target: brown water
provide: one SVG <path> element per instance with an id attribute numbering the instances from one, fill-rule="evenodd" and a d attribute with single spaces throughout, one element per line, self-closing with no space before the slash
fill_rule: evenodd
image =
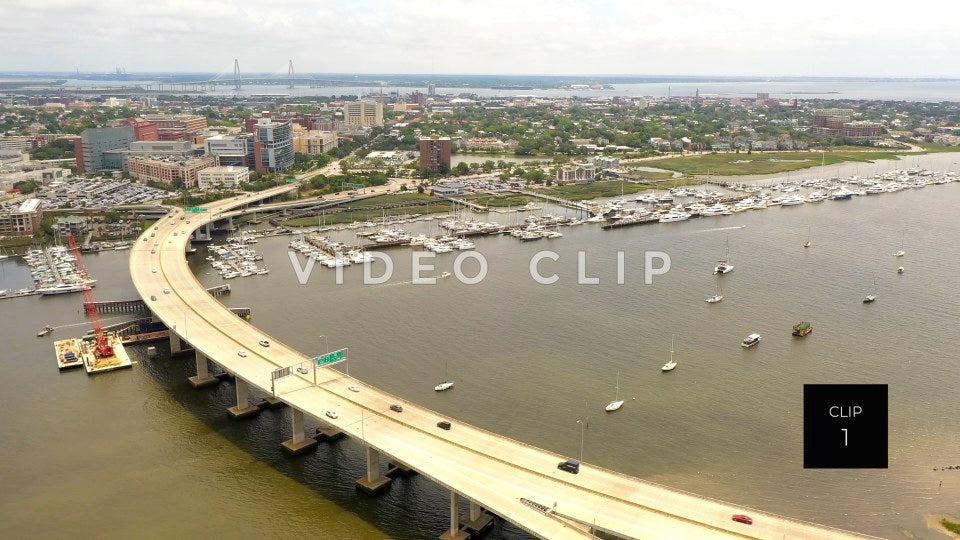
<path id="1" fill-rule="evenodd" d="M 932 538 L 922 515 L 960 510 L 960 471 L 933 471 L 934 467 L 960 464 L 960 355 L 957 350 L 960 183 L 890 194 L 609 231 L 590 225 L 564 229 L 564 238 L 523 244 L 509 237 L 480 238 L 476 245 L 490 263 L 487 280 L 471 287 L 449 278 L 434 286 L 410 285 L 409 249 L 395 249 L 395 277 L 383 286 L 360 285 L 361 268 L 345 269 L 346 284 L 335 286 L 331 269 L 317 269 L 305 287 L 298 284 L 286 256 L 288 236 L 259 242 L 270 275 L 233 280 L 227 305 L 253 307 L 255 325 L 308 353 L 333 348 L 350 347 L 350 374 L 461 420 L 570 456 L 579 453 L 579 419 L 587 419 L 584 460 L 671 486 L 795 517 L 888 537 Z M 81 323 L 79 295 L 0 301 L 4 353 L 0 403 L 5 413 L 0 428 L 0 516 L 10 537 L 85 536 L 292 536 L 306 533 L 330 538 L 434 538 L 445 525 L 446 493 L 422 477 L 396 482 L 386 497 L 372 499 L 356 495 L 352 482 L 364 473 L 359 443 L 322 444 L 316 453 L 291 460 L 277 447 L 288 431 L 285 412 L 267 412 L 248 422 L 231 422 L 224 411 L 233 398 L 231 384 L 195 391 L 184 380 L 193 370 L 190 360 L 148 359 L 136 348 L 134 369 L 95 377 L 56 371 L 50 339 L 82 334 L 82 327 L 62 328 L 46 339 L 33 336 L 43 324 Z M 806 383 L 885 383 L 890 385 L 890 467 L 886 470 L 803 470 L 802 465 L 802 385 Z M 133 297 L 124 251 L 87 256 L 100 300 Z M 728 237 L 735 271 L 723 277 L 725 301 L 713 306 L 702 301 L 716 290 L 712 268 Z M 669 252 L 674 268 L 651 285 L 642 284 L 642 251 Z M 527 272 L 531 254 L 544 248 L 558 252 L 560 261 L 541 263 L 542 272 L 557 271 L 558 284 L 537 285 Z M 587 274 L 600 277 L 600 285 L 576 285 L 578 249 L 587 251 Z M 626 405 L 614 415 L 601 410 L 613 396 L 617 370 Z M 220 283 L 199 252 L 190 260 L 204 284 Z M 3 262 L 0 288 L 18 288 L 16 262 Z M 810 319 L 816 332 L 801 341 L 788 335 L 792 323 Z M 677 370 L 663 375 L 659 369 L 669 355 L 670 334 L 676 334 Z M 626 285 L 615 285 L 616 250 L 626 251 Z M 738 340 L 754 330 L 765 337 L 760 346 L 743 351 Z M 432 391 L 446 371 L 458 384 L 450 393 Z M 438 256 L 434 273 L 451 270 L 455 253 Z M 877 275 L 878 299 L 872 306 L 860 303 Z M 516 528 L 500 526 L 494 537 L 522 537 Z M 436 224 L 418 224 L 408 229 L 435 233 Z M 892 258 L 904 234 L 906 258 Z M 813 247 L 801 248 L 811 226 Z"/>

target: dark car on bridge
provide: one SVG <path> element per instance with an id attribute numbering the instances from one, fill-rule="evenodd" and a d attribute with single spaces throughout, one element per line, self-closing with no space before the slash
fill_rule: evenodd
<path id="1" fill-rule="evenodd" d="M 565 461 L 558 464 L 558 469 L 574 474 L 578 474 L 580 465 L 578 461 L 570 459 Z"/>

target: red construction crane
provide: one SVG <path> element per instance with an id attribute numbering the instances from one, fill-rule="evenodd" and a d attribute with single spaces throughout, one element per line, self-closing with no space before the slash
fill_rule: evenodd
<path id="1" fill-rule="evenodd" d="M 92 320 L 93 328 L 96 339 L 96 356 L 101 358 L 113 356 L 114 352 L 113 347 L 109 344 L 103 331 L 98 311 L 90 285 L 83 285 L 82 290 L 84 301 L 84 307 L 87 314 Z M 85 280 L 89 277 L 82 259 L 81 253 L 74 235 L 72 233 L 67 236 L 69 247 L 75 259 L 74 263 L 81 278 Z"/>

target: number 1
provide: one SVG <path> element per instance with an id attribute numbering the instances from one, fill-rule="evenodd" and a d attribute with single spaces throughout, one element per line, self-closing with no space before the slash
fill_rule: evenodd
<path id="1" fill-rule="evenodd" d="M 844 435 L 844 446 L 848 446 L 848 429 L 846 428 L 842 428 L 841 431 L 843 431 Z"/>

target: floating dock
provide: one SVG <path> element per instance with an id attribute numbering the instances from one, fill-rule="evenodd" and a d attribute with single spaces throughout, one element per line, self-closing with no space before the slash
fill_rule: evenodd
<path id="1" fill-rule="evenodd" d="M 61 340 L 54 343 L 58 368 L 62 370 L 83 365 L 88 375 L 92 374 L 133 367 L 132 363 L 123 346 L 121 339 L 116 334 L 107 335 L 107 341 L 113 348 L 114 354 L 109 357 L 96 357 L 95 352 L 95 341 L 76 338 Z M 68 362 L 67 357 L 70 351 L 78 360 Z"/>

